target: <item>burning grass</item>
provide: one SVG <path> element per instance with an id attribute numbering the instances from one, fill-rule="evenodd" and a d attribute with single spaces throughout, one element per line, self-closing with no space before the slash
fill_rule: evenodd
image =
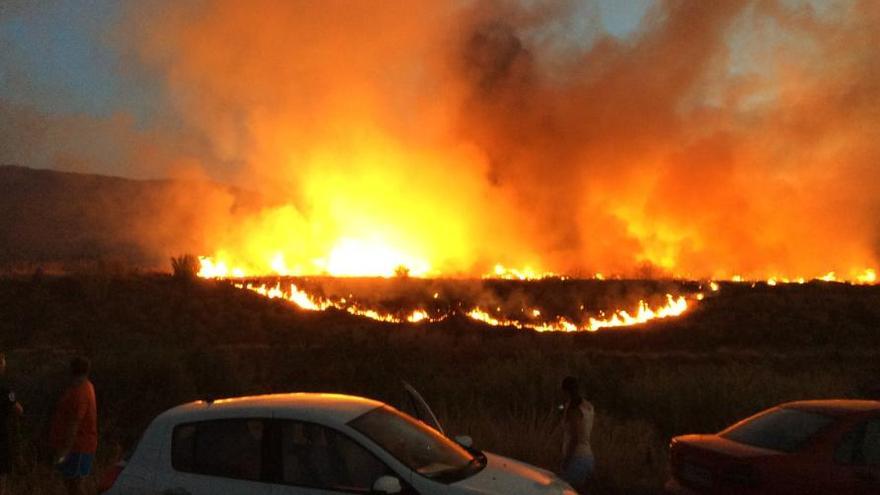
<path id="1" fill-rule="evenodd" d="M 492 272 L 482 277 L 483 283 L 478 289 L 462 290 L 474 286 L 475 281 L 466 279 L 435 279 L 419 278 L 417 283 L 410 282 L 410 269 L 402 265 L 398 266 L 393 277 L 354 278 L 350 277 L 286 277 L 288 271 L 280 253 L 272 263 L 272 269 L 280 276 L 245 279 L 243 269 L 231 269 L 223 262 L 216 262 L 211 257 L 200 257 L 201 266 L 198 275 L 203 278 L 233 280 L 233 286 L 272 299 L 281 299 L 307 311 L 336 310 L 380 322 L 425 324 L 442 322 L 450 318 L 459 316 L 493 327 L 505 327 L 542 332 L 594 332 L 605 329 L 618 329 L 642 325 L 652 321 L 680 317 L 709 295 L 716 296 L 721 287 L 717 281 L 698 282 L 665 281 L 672 292 L 662 293 L 657 287 L 647 295 L 655 300 L 649 302 L 646 298 L 626 302 L 618 293 L 618 300 L 595 309 L 596 290 L 586 297 L 578 287 L 584 284 L 606 287 L 604 275 L 597 273 L 590 280 L 574 279 L 549 272 L 542 272 L 531 268 L 515 269 L 496 264 Z M 569 307 L 548 308 L 534 300 L 534 288 L 556 285 L 553 295 L 574 293 L 574 300 L 568 300 Z M 747 283 L 754 289 L 759 283 L 767 287 L 782 285 L 805 285 L 808 279 L 802 277 L 795 279 L 771 277 L 764 281 L 747 281 L 735 275 L 729 283 Z M 874 285 L 877 280 L 874 269 L 867 269 L 844 284 Z M 492 289 L 504 282 L 522 293 L 499 296 Z M 814 279 L 810 282 L 839 282 L 833 271 Z M 366 285 L 368 292 L 355 296 L 353 288 Z M 424 290 L 439 283 L 445 287 L 432 292 Z M 628 288 L 632 287 L 632 281 L 616 279 Z M 351 260 L 357 260 L 363 253 L 353 251 Z M 386 295 L 390 295 L 397 300 L 387 301 Z"/>
<path id="2" fill-rule="evenodd" d="M 234 287 L 251 291 L 270 299 L 280 299 L 290 302 L 301 309 L 309 311 L 340 310 L 356 316 L 389 323 L 437 323 L 457 315 L 491 326 L 533 330 L 541 332 L 554 331 L 562 332 L 597 331 L 601 329 L 627 327 L 643 324 L 653 320 L 680 316 L 688 310 L 689 299 L 682 295 L 675 297 L 669 293 L 665 294 L 665 305 L 652 308 L 643 300 L 639 300 L 635 312 L 622 309 L 608 311 L 602 310 L 595 316 L 584 315 L 585 303 L 578 304 L 579 322 L 564 315 L 549 313 L 524 301 L 518 312 L 502 311 L 502 305 L 511 306 L 507 301 L 486 309 L 477 303 L 464 300 L 440 300 L 439 291 L 424 301 L 413 301 L 414 307 L 400 306 L 391 310 L 379 310 L 369 307 L 368 303 L 359 302 L 351 292 L 348 296 L 326 297 L 300 288 L 293 282 L 283 284 L 279 281 L 274 286 L 266 283 L 235 283 Z M 703 294 L 699 292 L 689 297 L 691 303 L 703 299 Z M 430 310 L 425 309 L 430 302 Z"/>

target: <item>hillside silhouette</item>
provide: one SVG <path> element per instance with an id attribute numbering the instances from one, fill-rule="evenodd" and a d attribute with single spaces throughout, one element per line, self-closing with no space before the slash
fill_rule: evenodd
<path id="1" fill-rule="evenodd" d="M 0 231 L 0 271 L 27 271 L 39 266 L 51 271 L 67 271 L 78 266 L 113 263 L 126 267 L 165 268 L 169 256 L 200 248 L 205 237 L 203 217 L 216 207 L 229 211 L 245 209 L 252 197 L 239 190 L 215 183 L 165 180 L 135 180 L 106 176 L 2 165 L 0 169 Z"/>

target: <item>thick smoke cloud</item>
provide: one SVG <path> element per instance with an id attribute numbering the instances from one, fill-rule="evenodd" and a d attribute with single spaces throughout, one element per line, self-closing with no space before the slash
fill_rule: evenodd
<path id="1" fill-rule="evenodd" d="M 522 208 L 535 212 L 532 239 L 547 239 L 543 251 L 556 253 L 555 262 L 569 271 L 585 267 L 623 272 L 638 261 L 672 273 L 695 275 L 811 275 L 834 269 L 840 273 L 877 259 L 869 239 L 876 231 L 878 132 L 877 43 L 870 27 L 880 10 L 870 2 L 844 3 L 841 9 L 820 15 L 805 5 L 787 8 L 780 2 L 669 2 L 659 4 L 632 40 L 601 39 L 570 62 L 561 75 L 538 73 L 541 54 L 530 48 L 525 34 L 542 26 L 502 23 L 490 14 L 479 22 L 466 47 L 462 73 L 471 77 L 474 89 L 464 119 L 471 134 L 491 158 L 493 182 L 513 190 Z"/>
<path id="2" fill-rule="evenodd" d="M 428 259 L 434 274 L 480 274 L 497 262 L 574 274 L 671 275 L 698 277 L 814 277 L 833 271 L 843 278 L 878 264 L 880 229 L 880 34 L 880 5 L 870 0 L 845 0 L 823 7 L 807 1 L 757 0 L 657 0 L 636 32 L 623 40 L 600 31 L 594 7 L 576 2 L 251 1 L 211 0 L 190 3 L 155 1 L 133 3 L 113 36 L 133 70 L 163 80 L 167 107 L 175 113 L 174 131 L 150 140 L 166 149 L 196 150 L 185 167 L 260 193 L 272 205 L 244 218 L 217 210 L 208 244 L 232 262 L 258 266 L 277 252 L 305 272 L 317 270 L 344 238 L 356 249 L 371 249 L 374 243 L 392 245 L 418 259 Z M 173 163 L 178 157 L 161 155 L 161 163 Z M 184 145 L 164 146 L 184 136 Z"/>

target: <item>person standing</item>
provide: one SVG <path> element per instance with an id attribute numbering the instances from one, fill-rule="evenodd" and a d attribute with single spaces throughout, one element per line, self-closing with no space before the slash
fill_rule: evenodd
<path id="1" fill-rule="evenodd" d="M 90 475 L 95 452 L 97 448 L 97 411 L 94 387 L 89 379 L 90 363 L 85 357 L 74 357 L 70 363 L 71 383 L 63 394 L 57 405 L 50 430 L 50 446 L 54 453 L 54 462 L 64 481 L 65 487 L 70 495 L 83 495 L 85 491 L 84 479 Z"/>
<path id="2" fill-rule="evenodd" d="M 594 459 L 590 441 L 594 417 L 593 405 L 582 397 L 579 384 L 575 377 L 569 376 L 562 381 L 562 389 L 566 400 L 563 411 L 563 434 L 562 451 L 563 455 L 561 477 L 580 493 L 584 493 L 586 483 L 593 474 L 594 466 Z"/>
<path id="3" fill-rule="evenodd" d="M 12 430 L 12 421 L 23 414 L 23 408 L 17 400 L 15 393 L 6 382 L 5 378 L 7 365 L 5 353 L 0 352 L 0 495 L 4 495 L 6 491 L 7 476 L 11 473 L 12 465 L 12 454 L 10 433 Z"/>

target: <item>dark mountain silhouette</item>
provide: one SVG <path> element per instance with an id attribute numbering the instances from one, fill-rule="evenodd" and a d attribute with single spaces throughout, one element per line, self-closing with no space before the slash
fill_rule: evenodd
<path id="1" fill-rule="evenodd" d="M 167 267 L 168 256 L 199 250 L 205 241 L 203 216 L 218 210 L 230 212 L 241 208 L 244 195 L 238 190 L 215 183 L 162 180 L 139 180 L 5 165 L 0 167 L 0 265 L 6 271 L 50 264 L 61 269 L 72 264 L 113 261 L 144 268 Z"/>

